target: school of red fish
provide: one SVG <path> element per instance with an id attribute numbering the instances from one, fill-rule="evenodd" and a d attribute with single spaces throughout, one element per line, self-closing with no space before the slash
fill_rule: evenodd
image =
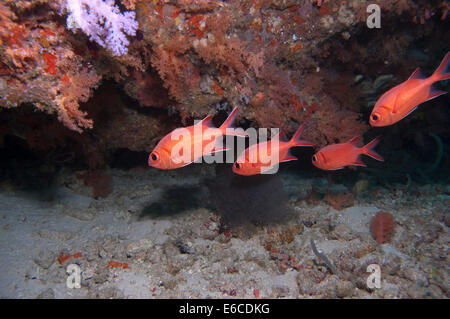
<path id="1" fill-rule="evenodd" d="M 176 169 L 192 163 L 206 155 L 214 154 L 229 149 L 222 146 L 222 136 L 229 135 L 248 137 L 243 131 L 231 129 L 238 110 L 237 106 L 218 129 L 211 122 L 211 116 L 192 126 L 176 129 L 165 136 L 150 154 L 148 160 L 148 165 L 160 169 Z M 369 118 L 370 125 L 374 127 L 381 127 L 395 124 L 410 114 L 421 104 L 446 93 L 433 87 L 433 83 L 450 79 L 450 52 L 448 52 L 435 72 L 429 77 L 423 76 L 419 67 L 415 70 L 408 80 L 392 88 L 383 94 L 376 103 Z M 280 132 L 270 140 L 251 145 L 239 155 L 232 168 L 234 173 L 247 176 L 265 173 L 282 162 L 297 160 L 290 152 L 291 147 L 304 146 L 311 146 L 315 144 L 299 139 L 304 126 L 301 125 L 290 141 L 280 141 Z M 380 140 L 379 136 L 363 147 L 357 147 L 358 136 L 345 143 L 330 144 L 324 147 L 312 156 L 312 164 L 321 170 L 335 170 L 342 169 L 348 166 L 366 166 L 360 158 L 362 154 L 369 156 L 379 161 L 385 160 L 373 150 Z"/>

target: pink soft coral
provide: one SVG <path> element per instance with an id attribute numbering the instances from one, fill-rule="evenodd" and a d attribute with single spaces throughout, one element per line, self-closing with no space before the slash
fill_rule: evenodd
<path id="1" fill-rule="evenodd" d="M 120 13 L 119 8 L 115 5 L 113 0 L 67 0 L 66 7 L 69 13 L 67 20 L 67 27 L 73 31 L 79 28 L 93 40 L 102 46 L 110 49 L 116 55 L 127 54 L 129 42 L 126 35 L 134 36 L 137 30 L 138 24 L 135 20 L 135 13 L 131 11 Z"/>

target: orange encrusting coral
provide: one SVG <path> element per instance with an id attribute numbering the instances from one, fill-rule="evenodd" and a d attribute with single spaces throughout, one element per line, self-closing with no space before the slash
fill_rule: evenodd
<path id="1" fill-rule="evenodd" d="M 129 265 L 127 263 L 123 263 L 115 261 L 110 261 L 106 267 L 109 268 L 116 268 L 129 269 Z"/>
<path id="2" fill-rule="evenodd" d="M 47 52 L 44 52 L 42 56 L 43 59 L 46 64 L 45 71 L 46 72 L 52 75 L 55 75 L 57 71 L 56 66 L 56 56 L 53 55 Z"/>
<path id="3" fill-rule="evenodd" d="M 82 256 L 82 255 L 79 251 L 78 253 L 66 255 L 60 255 L 58 259 L 58 261 L 62 264 L 66 261 L 72 258 L 81 258 Z"/>
<path id="4" fill-rule="evenodd" d="M 79 110 L 79 102 L 85 102 L 89 97 L 92 89 L 98 84 L 100 77 L 92 68 L 89 72 L 83 72 L 87 64 L 81 56 L 76 54 L 72 49 L 72 45 L 68 42 L 64 27 L 54 20 L 54 12 L 42 10 L 38 20 L 32 15 L 27 15 L 27 19 L 19 22 L 12 10 L 13 1 L 7 5 L 0 5 L 0 48 L 1 54 L 0 63 L 1 69 L 0 76 L 8 84 L 8 88 L 2 88 L 0 94 L 2 98 L 2 106 L 10 108 L 29 103 L 33 104 L 36 108 L 50 114 L 56 113 L 61 122 L 69 128 L 79 132 L 86 128 L 92 128 L 92 122 L 86 118 L 87 113 Z M 22 9 L 16 7 L 16 11 L 19 15 Z M 29 6 L 36 5 L 30 1 Z M 73 80 L 82 77 L 81 81 Z"/>
<path id="5" fill-rule="evenodd" d="M 151 59 L 153 65 L 158 71 L 159 75 L 164 82 L 164 87 L 168 89 L 171 97 L 177 100 L 181 100 L 187 94 L 189 94 L 198 89 L 200 78 L 199 70 L 185 57 L 177 54 L 173 51 L 165 50 L 161 48 L 156 48 L 154 54 Z"/>

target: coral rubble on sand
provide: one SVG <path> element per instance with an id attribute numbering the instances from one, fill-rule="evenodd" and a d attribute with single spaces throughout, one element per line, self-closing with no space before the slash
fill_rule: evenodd
<path id="1" fill-rule="evenodd" d="M 79 297 L 104 298 L 255 298 L 255 291 L 262 298 L 448 298 L 449 188 L 443 189 L 433 186 L 412 186 L 411 195 L 402 194 L 402 188 L 398 186 L 395 193 L 370 185 L 365 193 L 355 194 L 354 206 L 339 211 L 326 204 L 315 205 L 295 195 L 290 204 L 295 213 L 287 217 L 271 208 L 272 220 L 265 216 L 255 225 L 256 211 L 251 215 L 238 217 L 248 221 L 239 225 L 228 216 L 221 215 L 224 203 L 217 209 L 207 207 L 210 196 L 207 190 L 200 189 L 199 166 L 191 166 L 184 170 L 175 170 L 169 179 L 163 170 L 148 170 L 144 172 L 112 170 L 114 192 L 110 196 L 96 200 L 88 197 L 92 190 L 75 177 L 64 176 L 64 186 L 55 191 L 59 204 L 31 197 L 25 192 L 3 186 L 0 199 L 0 257 L 0 297 L 67 298 Z M 397 226 L 389 243 L 378 244 L 370 232 L 370 221 L 380 209 L 392 212 Z M 300 179 L 284 174 L 274 176 L 290 184 L 290 189 L 297 193 L 308 186 L 323 185 L 320 197 L 336 189 L 336 185 L 323 183 L 316 179 Z M 67 289 L 66 267 L 74 263 L 80 265 L 82 272 L 81 289 Z M 370 263 L 381 266 L 381 289 L 370 289 L 366 283 Z M 248 201 L 258 193 L 263 196 L 266 186 L 244 187 Z M 192 202 L 179 204 L 173 209 L 174 201 L 180 201 L 179 192 L 171 192 L 181 187 L 185 198 L 191 198 Z M 228 219 L 234 226 L 228 228 L 223 219 Z M 316 253 L 311 246 L 311 238 L 316 246 Z"/>

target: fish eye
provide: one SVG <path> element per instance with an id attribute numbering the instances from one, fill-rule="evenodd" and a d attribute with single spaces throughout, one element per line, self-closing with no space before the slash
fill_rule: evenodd
<path id="1" fill-rule="evenodd" d="M 379 120 L 380 118 L 379 114 L 375 113 L 371 115 L 371 116 L 372 121 L 376 121 L 375 122 Z"/>
<path id="2" fill-rule="evenodd" d="M 241 165 L 238 163 L 236 163 L 235 166 L 238 170 L 239 169 L 241 168 Z"/>
<path id="3" fill-rule="evenodd" d="M 316 155 L 313 155 L 312 160 L 314 162 L 318 161 L 317 160 L 317 159 Z"/>
<path id="4" fill-rule="evenodd" d="M 155 153 L 151 153 L 150 157 L 152 161 L 157 161 L 159 158 L 157 154 Z"/>

